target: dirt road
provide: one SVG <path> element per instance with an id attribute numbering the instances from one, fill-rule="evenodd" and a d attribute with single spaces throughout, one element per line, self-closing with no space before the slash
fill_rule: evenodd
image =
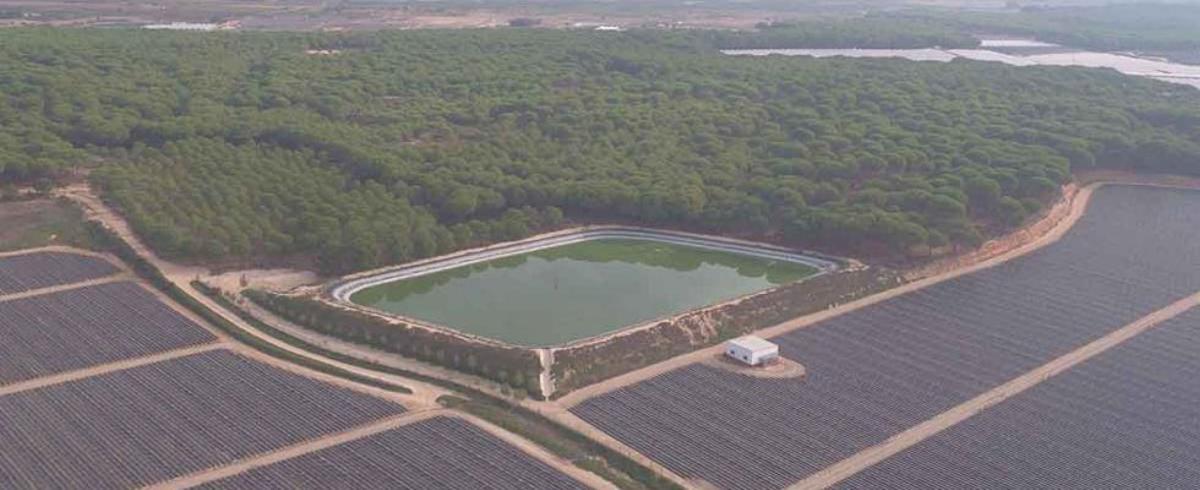
<path id="1" fill-rule="evenodd" d="M 242 473 L 260 467 L 272 464 L 363 438 L 427 419 L 439 415 L 439 410 L 427 410 L 415 412 L 409 412 L 364 425 L 342 432 L 310 440 L 280 449 L 252 456 L 231 464 L 197 472 L 146 487 L 147 490 L 171 489 L 192 487 Z"/>
<path id="2" fill-rule="evenodd" d="M 0 295 L 0 302 L 9 301 L 36 296 L 44 295 L 92 286 L 100 285 L 113 282 L 126 281 L 135 279 L 131 275 L 124 273 L 120 274 L 78 282 L 53 286 L 8 294 Z"/>
<path id="3" fill-rule="evenodd" d="M 827 488 L 887 458 L 919 443 L 991 407 L 1023 392 L 1050 378 L 1117 346 L 1143 332 L 1200 304 L 1200 293 L 1174 303 L 1043 365 L 892 437 L 882 443 L 862 451 L 814 474 L 790 488 L 803 490 Z"/>
<path id="4" fill-rule="evenodd" d="M 207 344 L 168 351 L 161 353 L 103 364 L 82 369 L 65 372 L 0 386 L 0 396 L 12 394 L 59 384 L 108 373 L 123 370 L 223 348 L 225 347 L 221 342 Z"/>
<path id="5" fill-rule="evenodd" d="M 238 305 L 254 317 L 274 328 L 314 346 L 344 354 L 363 361 L 413 372 L 418 374 L 450 380 L 461 385 L 473 387 L 499 396 L 499 388 L 482 379 L 413 360 L 394 353 L 388 352 L 336 338 L 297 325 L 272 313 L 249 301 L 242 301 Z M 436 406 L 436 399 L 450 391 L 437 387 L 433 389 L 422 389 L 428 384 L 411 382 L 404 384 L 414 391 L 413 397 L 430 406 Z"/>

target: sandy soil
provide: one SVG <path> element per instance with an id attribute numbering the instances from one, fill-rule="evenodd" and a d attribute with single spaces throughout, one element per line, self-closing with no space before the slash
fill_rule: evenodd
<path id="1" fill-rule="evenodd" d="M 1036 219 L 1027 225 L 999 237 L 989 240 L 975 250 L 966 253 L 939 259 L 907 272 L 904 276 L 910 281 L 946 273 L 1007 254 L 1052 232 L 1066 219 L 1070 219 L 1080 186 L 1075 183 L 1070 183 L 1062 188 L 1062 197 Z"/>
<path id="2" fill-rule="evenodd" d="M 162 260 L 137 237 L 123 217 L 107 206 L 92 190 L 87 184 L 75 184 L 57 190 L 56 195 L 73 200 L 82 207 L 86 219 L 93 219 L 101 222 L 127 241 L 136 253 L 150 261 L 172 280 L 179 278 L 188 278 L 187 281 L 208 274 L 204 268 L 176 264 Z"/>
<path id="3" fill-rule="evenodd" d="M 316 273 L 309 271 L 290 269 L 251 269 L 245 270 L 233 271 L 201 278 L 203 282 L 227 292 L 236 293 L 248 288 L 282 292 L 291 290 L 298 287 L 312 285 L 322 281 Z"/>
<path id="4" fill-rule="evenodd" d="M 814 474 L 790 488 L 801 489 L 820 489 L 827 488 L 889 457 L 963 421 L 988 408 L 1027 390 L 1048 379 L 1108 350 L 1200 304 L 1200 294 L 1196 294 L 1152 313 L 1103 337 L 1009 381 L 972 399 L 892 437 L 882 443 L 862 451 Z"/>
<path id="5" fill-rule="evenodd" d="M 554 362 L 554 349 L 541 348 L 543 349 L 538 349 L 539 359 L 541 366 L 541 371 L 539 374 L 539 386 L 542 394 L 553 394 L 555 390 L 555 385 L 552 370 Z"/>
<path id="6" fill-rule="evenodd" d="M 719 354 L 699 362 L 707 366 L 745 376 L 769 379 L 780 379 L 801 378 L 807 374 L 806 369 L 801 363 L 785 357 L 781 357 L 770 365 L 755 367 L 747 366 L 729 359 L 723 354 Z"/>

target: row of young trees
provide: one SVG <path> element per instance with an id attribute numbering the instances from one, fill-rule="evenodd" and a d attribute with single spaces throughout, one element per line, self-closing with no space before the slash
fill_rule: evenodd
<path id="1" fill-rule="evenodd" d="M 495 381 L 539 398 L 544 396 L 540 384 L 541 362 L 538 353 L 530 348 L 508 347 L 459 338 L 449 334 L 391 322 L 370 315 L 333 306 L 316 298 L 286 295 L 256 290 L 248 290 L 243 293 L 248 299 L 280 316 L 305 327 L 352 342 L 365 345 Z"/>
<path id="2" fill-rule="evenodd" d="M 6 179 L 29 179 L 78 166 L 96 167 L 91 176 L 153 246 L 170 257 L 203 259 L 313 256 L 327 273 L 364 269 L 554 228 L 564 220 L 629 222 L 768 238 L 841 253 L 913 253 L 944 245 L 977 243 L 989 233 L 1014 225 L 1054 197 L 1073 167 L 1114 166 L 1187 173 L 1200 171 L 1200 94 L 1194 89 L 1099 70 L 1008 66 L 983 62 L 917 63 L 906 61 L 723 56 L 693 35 L 657 32 L 604 33 L 537 30 L 428 31 L 337 34 L 295 33 L 155 33 L 134 31 L 9 29 L 0 34 L 0 170 Z"/>

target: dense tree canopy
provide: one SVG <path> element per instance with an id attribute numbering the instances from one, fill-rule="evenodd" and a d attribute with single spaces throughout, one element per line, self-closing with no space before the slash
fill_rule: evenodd
<path id="1" fill-rule="evenodd" d="M 382 32 L 354 34 L 154 33 L 129 30 L 0 30 L 0 166 L 8 179 L 50 175 L 69 166 L 95 166 L 93 178 L 151 244 L 168 256 L 190 258 L 314 256 L 326 273 L 362 269 L 557 227 L 564 217 L 577 221 L 621 221 L 778 239 L 841 253 L 901 253 L 930 246 L 978 243 L 985 234 L 1018 223 L 1054 195 L 1073 167 L 1117 166 L 1200 174 L 1200 93 L 1193 88 L 1128 77 L 1106 70 L 1008 66 L 981 62 L 921 63 L 903 61 L 722 56 L 694 37 L 649 32 L 611 33 L 511 30 Z"/>

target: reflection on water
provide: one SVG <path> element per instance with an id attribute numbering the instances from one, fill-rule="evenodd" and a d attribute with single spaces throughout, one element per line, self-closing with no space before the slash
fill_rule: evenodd
<path id="1" fill-rule="evenodd" d="M 643 240 L 607 239 L 588 241 L 495 260 L 372 287 L 354 294 L 350 299 L 356 303 L 445 325 L 467 332 L 524 345 L 550 345 L 593 336 L 624 326 L 703 306 L 800 279 L 817 271 L 807 265 Z"/>
<path id="2" fill-rule="evenodd" d="M 726 50 L 724 54 L 763 56 L 772 54 L 794 56 L 831 57 L 835 56 L 881 58 L 892 57 L 920 61 L 938 61 L 947 62 L 957 58 L 999 62 L 1019 66 L 1078 66 L 1114 69 L 1124 74 L 1149 77 L 1165 81 L 1200 87 L 1200 66 L 1186 65 L 1122 54 L 1080 51 L 1037 41 L 1007 39 L 1003 40 L 984 40 L 981 47 L 1007 50 L 1008 53 L 987 49 L 964 49 L 944 50 L 935 48 L 890 50 L 884 49 L 795 49 Z M 1023 54 L 1021 50 L 1030 50 Z"/>

